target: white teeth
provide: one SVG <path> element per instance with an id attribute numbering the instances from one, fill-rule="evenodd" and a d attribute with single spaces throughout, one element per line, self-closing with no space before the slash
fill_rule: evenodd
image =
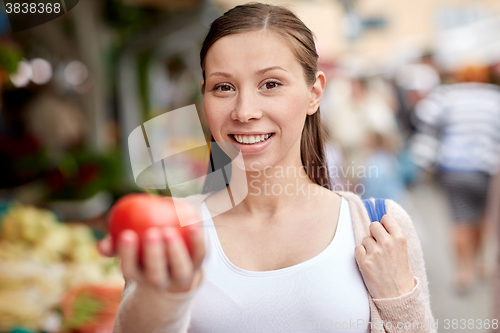
<path id="1" fill-rule="evenodd" d="M 264 135 L 255 136 L 251 135 L 233 135 L 233 137 L 237 142 L 242 143 L 248 144 L 252 144 L 264 141 L 268 139 L 271 135 L 272 134 L 266 134 Z"/>

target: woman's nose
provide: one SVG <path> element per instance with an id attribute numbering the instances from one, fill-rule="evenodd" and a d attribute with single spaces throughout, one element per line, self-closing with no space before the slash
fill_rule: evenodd
<path id="1" fill-rule="evenodd" d="M 233 120 L 237 120 L 241 122 L 247 122 L 253 119 L 257 120 L 262 117 L 262 113 L 260 110 L 256 99 L 251 92 L 240 92 L 237 99 L 237 102 L 231 116 Z"/>

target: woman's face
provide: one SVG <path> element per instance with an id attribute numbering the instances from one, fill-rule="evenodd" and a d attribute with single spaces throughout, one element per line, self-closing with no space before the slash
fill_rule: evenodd
<path id="1" fill-rule="evenodd" d="M 268 166 L 283 165 L 295 165 L 300 159 L 300 139 L 306 116 L 315 113 L 321 100 L 325 81 L 323 72 L 316 73 L 316 83 L 309 87 L 304 77 L 304 71 L 287 44 L 273 32 L 262 30 L 260 31 L 235 34 L 223 37 L 213 44 L 206 55 L 205 64 L 205 74 L 204 109 L 214 139 L 218 142 L 230 142 L 241 150 L 244 158 L 246 170 L 262 170 Z"/>

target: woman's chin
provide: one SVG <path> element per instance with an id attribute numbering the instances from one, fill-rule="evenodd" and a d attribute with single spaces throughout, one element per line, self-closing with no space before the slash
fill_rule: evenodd
<path id="1" fill-rule="evenodd" d="M 272 168 L 275 164 L 270 161 L 245 161 L 245 170 L 248 172 L 262 173 L 263 172 L 267 169 Z"/>

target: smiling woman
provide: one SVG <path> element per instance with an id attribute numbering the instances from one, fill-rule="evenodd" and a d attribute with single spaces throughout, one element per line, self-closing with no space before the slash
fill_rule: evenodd
<path id="1" fill-rule="evenodd" d="M 226 189 L 211 192 L 201 204 L 202 221 L 191 226 L 191 255 L 171 230 L 152 230 L 144 241 L 144 271 L 139 269 L 133 256 L 138 242 L 135 234 L 124 232 L 118 244 L 118 253 L 122 260 L 122 270 L 128 285 L 116 322 L 115 332 L 189 332 L 193 333 L 248 332 L 287 332 L 297 329 L 315 329 L 332 333 L 347 329 L 351 332 L 436 332 L 430 308 L 426 274 L 420 244 L 410 218 L 395 201 L 387 200 L 387 214 L 378 222 L 371 223 L 359 197 L 355 193 L 330 190 L 324 154 L 319 109 L 325 86 L 325 75 L 317 67 L 317 55 L 312 32 L 290 11 L 282 7 L 251 2 L 231 9 L 212 23 L 200 54 L 203 80 L 200 84 L 204 98 L 204 110 L 214 139 L 221 147 L 228 156 L 234 156 L 234 150 L 241 152 L 244 164 L 232 163 L 233 172 Z M 250 189 L 247 195 L 238 205 L 226 210 L 217 209 L 228 195 L 243 187 Z"/>

